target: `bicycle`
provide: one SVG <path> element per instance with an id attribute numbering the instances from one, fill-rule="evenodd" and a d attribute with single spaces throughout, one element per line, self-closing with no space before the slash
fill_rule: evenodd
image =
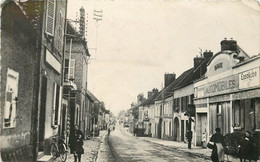
<path id="1" fill-rule="evenodd" d="M 65 143 L 63 138 L 59 137 L 53 137 L 53 143 L 51 145 L 51 155 L 55 158 L 53 159 L 57 159 L 59 156 L 60 158 L 62 161 L 63 162 L 65 162 L 67 158 L 67 147 Z"/>

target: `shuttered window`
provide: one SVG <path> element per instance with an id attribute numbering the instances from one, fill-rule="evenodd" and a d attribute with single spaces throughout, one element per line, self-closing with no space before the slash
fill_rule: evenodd
<path id="1" fill-rule="evenodd" d="M 56 1 L 55 3 L 56 0 L 47 0 L 47 4 L 46 19 L 46 33 L 49 35 L 53 36 L 54 34 L 54 28 L 55 12 L 55 7 L 56 3 L 55 5 Z"/>
<path id="2" fill-rule="evenodd" d="M 62 12 L 61 10 L 58 16 L 58 20 L 57 31 L 57 48 L 59 52 L 62 52 L 63 46 L 63 41 L 64 31 L 63 33 L 64 25 L 64 17 L 62 13 Z"/>
<path id="3" fill-rule="evenodd" d="M 58 84 L 54 83 L 53 92 L 53 110 L 52 117 L 53 115 L 52 121 L 52 125 L 59 125 L 60 123 L 60 114 L 61 98 L 61 90 L 62 90 Z"/>

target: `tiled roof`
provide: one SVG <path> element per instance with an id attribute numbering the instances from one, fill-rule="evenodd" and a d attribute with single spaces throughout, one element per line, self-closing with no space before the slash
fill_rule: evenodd
<path id="1" fill-rule="evenodd" d="M 198 79 L 205 74 L 206 70 L 206 68 L 208 60 L 205 59 L 198 67 L 194 68 L 194 67 L 189 69 L 184 72 L 175 80 L 167 87 L 166 87 L 160 91 L 159 95 L 154 99 L 156 100 L 160 100 L 164 98 L 167 98 L 173 95 L 174 90 L 176 90 L 177 89 L 193 83 L 196 79 Z"/>
<path id="2" fill-rule="evenodd" d="M 187 85 L 191 84 L 196 80 L 203 76 L 205 73 L 207 68 L 207 64 L 208 60 L 205 59 L 197 68 L 192 68 L 192 69 L 188 75 L 174 88 L 177 89 L 178 89 Z"/>
<path id="3" fill-rule="evenodd" d="M 87 96 L 90 97 L 88 98 L 94 102 L 95 101 L 96 101 L 100 102 L 88 89 L 87 92 Z"/>
<path id="4" fill-rule="evenodd" d="M 166 87 L 160 91 L 158 96 L 154 99 L 156 100 L 160 100 L 164 98 L 166 98 L 172 96 L 172 94 L 176 86 L 178 86 L 181 81 L 194 69 L 192 68 L 188 70 L 187 70 L 184 72 L 176 79 L 167 87 Z"/>
<path id="5" fill-rule="evenodd" d="M 157 96 L 159 93 L 160 92 L 158 92 L 154 94 L 147 99 L 141 104 L 144 106 L 150 105 L 154 104 L 155 101 L 154 100 Z"/>

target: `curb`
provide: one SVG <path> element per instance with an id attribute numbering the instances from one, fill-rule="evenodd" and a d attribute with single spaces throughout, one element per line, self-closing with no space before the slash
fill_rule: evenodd
<path id="1" fill-rule="evenodd" d="M 98 156 L 100 153 L 100 146 L 102 142 L 103 144 L 103 139 L 105 135 L 106 137 L 107 133 L 106 131 L 101 137 L 100 135 L 100 142 L 99 140 L 98 150 L 95 154 L 93 158 L 94 162 L 96 162 L 98 158 Z"/>

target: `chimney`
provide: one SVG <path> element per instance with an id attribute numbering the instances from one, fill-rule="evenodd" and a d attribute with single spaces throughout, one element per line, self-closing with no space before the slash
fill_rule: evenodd
<path id="1" fill-rule="evenodd" d="M 148 91 L 147 98 L 150 98 L 153 94 L 151 91 Z"/>
<path id="2" fill-rule="evenodd" d="M 221 44 L 221 51 L 228 50 L 233 51 L 237 51 L 237 41 L 233 40 L 233 38 L 232 38 L 229 40 L 228 41 L 225 37 L 224 41 L 223 39 L 220 44 Z"/>
<path id="3" fill-rule="evenodd" d="M 213 57 L 213 52 L 210 51 L 212 50 L 207 51 L 207 50 L 203 53 L 203 57 L 208 60 L 211 59 L 212 55 Z"/>
<path id="4" fill-rule="evenodd" d="M 85 38 L 85 11 L 83 7 L 81 7 L 80 10 L 80 28 L 79 33 L 80 31 L 80 36 L 83 38 Z"/>
<path id="5" fill-rule="evenodd" d="M 155 94 L 158 93 L 158 89 L 157 88 L 153 88 L 152 91 L 148 91 L 148 97 L 146 98 L 149 98 Z"/>
<path id="6" fill-rule="evenodd" d="M 194 60 L 194 68 L 198 67 L 204 60 L 204 58 L 196 56 L 193 60 Z"/>
<path id="7" fill-rule="evenodd" d="M 139 94 L 137 97 L 137 102 L 140 103 L 143 101 L 144 101 L 144 95 L 143 94 Z"/>
<path id="8" fill-rule="evenodd" d="M 175 79 L 176 78 L 176 74 L 174 73 L 167 73 L 165 74 L 164 75 L 164 86 L 166 87 L 170 85 Z"/>

